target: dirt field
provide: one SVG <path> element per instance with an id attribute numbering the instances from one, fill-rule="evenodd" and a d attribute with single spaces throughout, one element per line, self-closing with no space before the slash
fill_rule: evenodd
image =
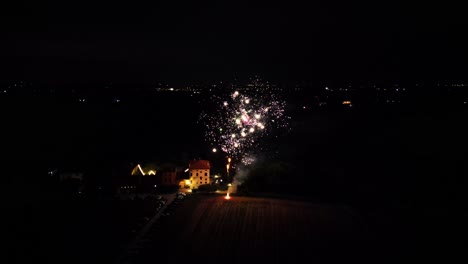
<path id="1" fill-rule="evenodd" d="M 365 227 L 358 218 L 349 209 L 333 206 L 319 205 L 303 202 L 264 198 L 235 197 L 227 201 L 221 196 L 192 195 L 169 215 L 157 222 L 148 235 L 149 240 L 143 243 L 137 259 L 132 261 L 147 263 L 183 263 L 187 262 L 208 263 L 248 263 L 252 262 L 269 263 L 291 263 L 306 260 L 306 263 L 332 263 L 358 260 L 362 263 L 371 260 Z"/>

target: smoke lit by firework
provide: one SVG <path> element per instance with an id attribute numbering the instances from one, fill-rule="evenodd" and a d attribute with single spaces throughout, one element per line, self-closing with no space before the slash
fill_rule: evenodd
<path id="1" fill-rule="evenodd" d="M 213 96 L 211 102 L 216 103 L 215 114 L 202 113 L 200 120 L 206 127 L 205 139 L 211 143 L 213 148 L 218 148 L 232 157 L 236 158 L 246 164 L 253 162 L 253 155 L 264 150 L 267 144 L 262 144 L 262 139 L 273 135 L 273 131 L 288 127 L 288 118 L 284 114 L 285 102 L 278 99 L 276 95 L 265 90 L 260 93 L 248 95 L 246 92 L 234 91 L 229 95 L 223 98 L 222 96 Z"/>

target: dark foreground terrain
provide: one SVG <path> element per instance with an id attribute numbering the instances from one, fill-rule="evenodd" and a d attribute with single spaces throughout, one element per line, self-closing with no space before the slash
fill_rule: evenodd
<path id="1" fill-rule="evenodd" d="M 233 197 L 229 201 L 218 195 L 191 195 L 169 215 L 158 220 L 143 240 L 138 250 L 123 259 L 135 263 L 182 263 L 194 261 L 198 263 L 294 263 L 305 261 L 312 263 L 333 263 L 351 260 L 368 263 L 380 260 L 369 247 L 372 239 L 365 223 L 350 209 L 345 207 L 269 198 Z"/>
<path id="2" fill-rule="evenodd" d="M 299 205 L 295 203 L 234 199 L 226 202 L 220 197 L 191 197 L 152 230 L 151 243 L 136 257 L 142 262 L 177 262 L 198 261 L 199 257 L 205 262 L 239 262 L 259 258 L 265 261 L 290 262 L 305 256 L 312 262 L 316 260 L 345 262 L 353 259 L 362 262 L 382 263 L 425 262 L 437 260 L 442 263 L 466 260 L 467 220 L 468 127 L 466 123 L 468 99 L 457 96 L 448 101 L 438 94 L 424 97 L 418 95 L 403 105 L 365 107 L 357 103 L 351 108 L 303 109 L 301 102 L 292 101 L 289 106 L 296 110 L 291 113 L 291 131 L 286 137 L 268 142 L 278 152 L 271 158 L 264 158 L 262 165 L 254 164 L 244 185 L 250 194 L 271 193 L 305 197 L 317 204 L 335 204 L 339 207 Z M 12 256 L 24 263 L 57 260 L 61 263 L 104 261 L 114 255 L 116 238 L 125 238 L 130 226 L 125 218 L 140 214 L 138 207 L 97 202 L 92 196 L 86 204 L 76 204 L 63 200 L 55 192 L 48 172 L 54 169 L 84 172 L 87 187 L 110 186 L 115 175 L 129 175 L 130 164 L 147 160 L 157 162 L 164 160 L 185 164 L 192 158 L 205 157 L 213 162 L 213 169 L 220 168 L 224 171 L 224 155 L 220 164 L 195 121 L 202 106 L 197 97 L 161 96 L 153 97 L 124 98 L 118 103 L 68 101 L 26 97 L 4 98 L 0 105 L 5 116 L 0 134 L 3 140 L 1 151 L 2 172 L 2 216 L 8 259 Z M 350 206 L 361 217 L 354 217 L 339 205 Z M 190 109 L 188 113 L 178 109 Z"/>
<path id="3" fill-rule="evenodd" d="M 131 263 L 184 263 L 188 261 L 199 261 L 205 263 L 305 263 L 342 263 L 346 262 L 359 263 L 403 263 L 409 261 L 452 261 L 465 259 L 463 245 L 465 231 L 461 228 L 460 219 L 455 219 L 450 210 L 435 210 L 431 213 L 404 213 L 400 210 L 390 210 L 383 205 L 366 209 L 335 204 L 320 203 L 303 200 L 234 196 L 228 201 L 223 196 L 199 194 L 190 196 L 156 222 L 135 250 L 121 260 Z M 445 214 L 445 220 L 440 216 Z"/>

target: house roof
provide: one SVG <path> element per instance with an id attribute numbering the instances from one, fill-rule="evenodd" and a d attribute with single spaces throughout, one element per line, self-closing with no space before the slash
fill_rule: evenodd
<path id="1" fill-rule="evenodd" d="M 189 169 L 210 169 L 210 162 L 207 160 L 194 160 L 189 163 Z"/>

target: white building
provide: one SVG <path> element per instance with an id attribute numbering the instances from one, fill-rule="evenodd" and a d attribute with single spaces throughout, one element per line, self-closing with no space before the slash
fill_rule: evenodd
<path id="1" fill-rule="evenodd" d="M 191 189 L 198 189 L 199 186 L 205 184 L 210 184 L 210 162 L 207 160 L 194 160 L 189 163 L 189 167 L 190 185 Z"/>

